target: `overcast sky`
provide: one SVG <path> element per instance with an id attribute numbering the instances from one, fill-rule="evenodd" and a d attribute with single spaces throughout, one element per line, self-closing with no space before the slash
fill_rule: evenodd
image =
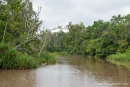
<path id="1" fill-rule="evenodd" d="M 74 24 L 82 22 L 85 24 L 83 25 L 89 26 L 87 25 L 92 25 L 94 21 L 96 21 L 100 19 L 105 21 L 109 21 L 112 16 L 120 14 L 122 15 L 126 15 L 130 13 L 130 0 L 32 0 L 34 9 L 36 12 L 38 8 L 38 6 L 41 6 L 42 8 L 40 16 L 41 21 L 42 20 L 47 22 L 43 25 L 47 28 L 53 28 L 59 26 L 57 25 L 63 26 L 67 25 L 70 21 L 71 22 Z"/>

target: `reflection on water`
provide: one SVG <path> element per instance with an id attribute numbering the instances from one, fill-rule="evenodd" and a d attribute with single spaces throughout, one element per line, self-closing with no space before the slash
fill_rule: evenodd
<path id="1" fill-rule="evenodd" d="M 42 67 L 45 69 L 39 69 L 37 73 L 37 87 L 44 87 L 42 86 L 47 87 L 87 87 L 85 86 L 92 87 L 90 86 L 95 87 L 91 85 L 94 85 L 92 81 L 93 81 L 94 78 L 89 77 L 92 75 L 86 75 L 80 72 L 82 71 L 79 70 L 74 68 L 74 67 L 67 65 L 62 65 L 58 64 L 56 65 L 49 66 L 45 67 Z M 45 78 L 41 78 L 41 74 L 43 77 Z"/>
<path id="2" fill-rule="evenodd" d="M 107 87 L 111 86 L 116 87 L 130 87 L 130 71 L 126 68 L 123 66 L 117 66 L 113 64 L 111 64 L 108 62 L 107 62 L 104 60 L 98 59 L 100 60 L 91 59 L 87 59 L 79 57 L 76 57 L 72 58 L 71 58 L 69 62 L 71 63 L 68 63 L 74 66 L 75 66 L 82 71 L 87 71 L 91 72 L 94 77 L 95 75 L 95 79 L 94 79 L 96 84 L 99 85 L 102 85 L 102 87 L 105 87 L 103 86 L 106 85 L 107 85 Z M 73 61 L 74 59 L 75 58 L 75 61 Z M 78 67 L 77 65 L 78 63 Z M 98 86 L 100 87 L 101 87 L 101 86 Z"/>
<path id="3" fill-rule="evenodd" d="M 35 81 L 36 75 L 34 70 L 0 70 L 0 87 L 36 87 L 36 79 Z"/>
<path id="4" fill-rule="evenodd" d="M 34 70 L 16 70 L 12 71 L 8 70 L 0 70 L 0 87 L 130 87 L 130 72 L 125 67 L 121 66 L 117 66 L 109 63 L 104 60 L 99 60 L 83 58 L 78 56 L 79 57 L 64 58 L 60 58 L 57 62 L 57 64 L 51 65 L 46 65 Z"/>

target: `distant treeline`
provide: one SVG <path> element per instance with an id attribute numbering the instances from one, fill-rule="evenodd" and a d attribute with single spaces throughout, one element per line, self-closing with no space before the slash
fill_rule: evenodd
<path id="1" fill-rule="evenodd" d="M 108 21 L 104 22 L 103 20 L 94 21 L 93 24 L 94 25 L 88 26 L 87 27 L 82 23 L 77 24 L 73 24 L 70 22 L 67 26 L 67 27 L 69 31 L 67 32 L 60 31 L 55 33 L 53 33 L 51 34 L 51 38 L 50 42 L 46 45 L 47 50 L 54 52 L 54 51 L 61 52 L 66 52 L 70 54 L 74 54 L 87 56 L 96 57 L 105 58 L 109 55 L 119 53 L 125 53 L 127 50 L 127 53 L 130 49 L 130 14 L 129 14 L 125 16 L 118 15 L 116 16 L 112 16 L 112 18 Z"/>

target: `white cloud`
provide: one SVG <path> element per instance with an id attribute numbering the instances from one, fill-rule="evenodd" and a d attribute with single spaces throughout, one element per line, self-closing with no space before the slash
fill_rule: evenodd
<path id="1" fill-rule="evenodd" d="M 99 19 L 107 21 L 114 15 L 122 14 L 123 15 L 129 14 L 130 8 L 130 4 L 129 6 L 130 0 L 52 0 L 33 0 L 33 2 L 34 10 L 36 11 L 38 6 L 41 6 L 42 8 L 41 14 L 40 17 L 41 21 L 42 20 L 47 22 L 44 24 L 46 27 L 47 28 L 53 28 L 58 26 L 59 25 L 65 26 L 66 25 L 70 22 L 74 23 L 78 23 L 83 22 L 86 26 L 89 25 L 90 25 L 95 21 Z"/>

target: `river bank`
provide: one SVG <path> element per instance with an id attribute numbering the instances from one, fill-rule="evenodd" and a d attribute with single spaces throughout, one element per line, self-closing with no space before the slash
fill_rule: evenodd
<path id="1" fill-rule="evenodd" d="M 102 62 L 102 60 L 105 60 L 112 64 L 114 64 L 118 66 L 123 66 L 130 70 L 130 54 L 128 49 L 126 52 L 122 53 L 118 53 L 110 55 L 109 55 L 105 58 L 100 58 L 96 56 L 92 57 L 94 56 L 90 56 L 76 55 L 71 55 L 66 51 L 64 51 L 57 54 L 59 55 L 60 53 L 60 55 L 69 57 L 70 56 L 80 56 L 78 57 L 82 56 L 86 58 L 92 59 L 96 59 L 94 60 Z"/>

